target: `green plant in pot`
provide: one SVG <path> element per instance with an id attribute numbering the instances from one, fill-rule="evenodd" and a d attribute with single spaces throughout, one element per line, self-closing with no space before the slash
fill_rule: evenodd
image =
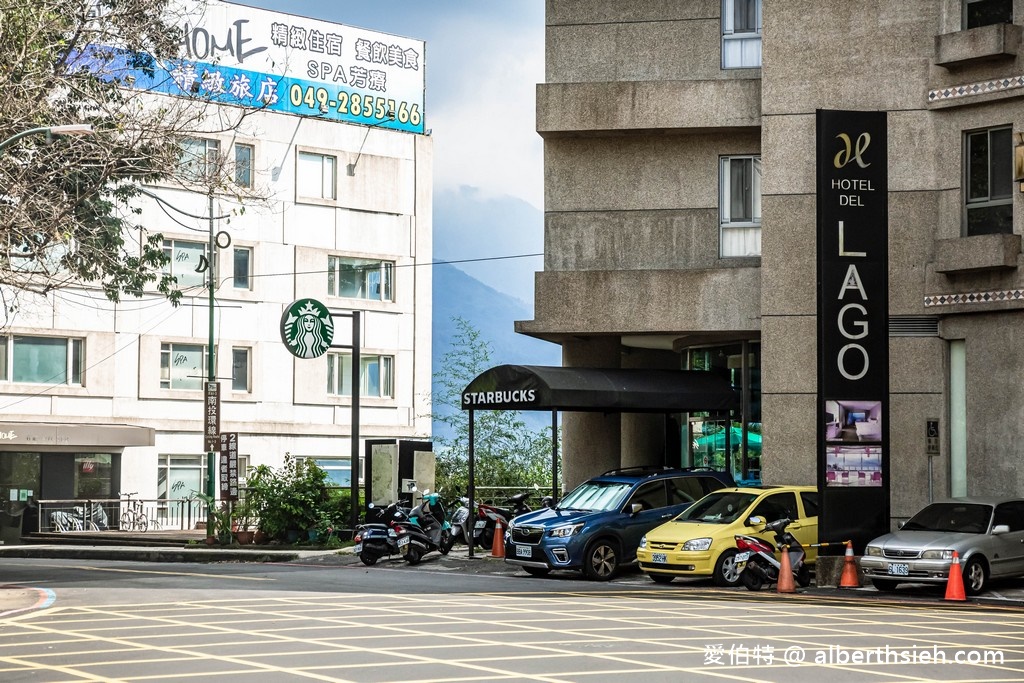
<path id="1" fill-rule="evenodd" d="M 223 501 L 218 505 L 216 499 L 204 493 L 198 493 L 198 497 L 207 505 L 209 512 L 209 517 L 212 521 L 213 527 L 213 535 L 221 545 L 226 545 L 232 543 L 232 535 L 233 513 L 230 505 L 227 501 Z"/>

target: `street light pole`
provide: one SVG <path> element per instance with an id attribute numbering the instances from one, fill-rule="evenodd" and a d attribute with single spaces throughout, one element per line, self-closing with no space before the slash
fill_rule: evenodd
<path id="1" fill-rule="evenodd" d="M 35 127 L 18 133 L 8 138 L 0 143 L 0 151 L 17 141 L 28 136 L 38 134 L 46 134 L 48 141 L 55 135 L 92 135 L 94 131 L 91 124 L 73 124 L 69 125 L 51 126 Z"/>
<path id="2" fill-rule="evenodd" d="M 216 380 L 215 367 L 214 335 L 215 289 L 216 283 L 214 269 L 214 197 L 212 184 L 208 193 L 208 225 L 209 231 L 208 254 L 209 263 L 208 268 L 209 275 L 208 284 L 209 309 L 208 314 L 208 340 L 207 373 L 208 382 L 211 387 Z M 210 502 L 207 511 L 207 537 L 212 537 L 214 532 L 213 525 L 214 520 L 213 511 L 215 496 L 214 476 L 217 472 L 214 451 L 207 451 L 207 494 Z"/>

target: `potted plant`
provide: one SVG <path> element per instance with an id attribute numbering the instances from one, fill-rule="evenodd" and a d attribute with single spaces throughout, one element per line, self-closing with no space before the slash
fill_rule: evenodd
<path id="1" fill-rule="evenodd" d="M 234 522 L 234 535 L 239 544 L 244 545 L 253 543 L 255 534 L 254 526 L 255 522 L 250 506 L 250 502 L 246 499 L 235 504 L 232 510 L 232 515 Z"/>

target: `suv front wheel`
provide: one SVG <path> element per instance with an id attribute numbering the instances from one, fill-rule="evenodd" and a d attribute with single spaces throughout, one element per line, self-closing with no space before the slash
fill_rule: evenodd
<path id="1" fill-rule="evenodd" d="M 618 544 L 612 539 L 598 539 L 589 545 L 584 556 L 583 569 L 584 574 L 588 579 L 602 581 L 611 580 L 619 568 L 620 558 Z"/>

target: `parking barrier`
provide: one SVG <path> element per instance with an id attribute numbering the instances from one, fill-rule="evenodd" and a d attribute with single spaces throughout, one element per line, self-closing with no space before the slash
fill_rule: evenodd
<path id="1" fill-rule="evenodd" d="M 965 601 L 966 599 L 958 553 L 954 549 L 952 560 L 949 571 L 945 596 L 945 600 L 958 601 Z"/>
<path id="2" fill-rule="evenodd" d="M 789 548 L 783 545 L 781 553 L 779 575 L 777 585 L 777 593 L 796 593 L 794 578 L 789 553 Z"/>
<path id="3" fill-rule="evenodd" d="M 852 542 L 848 541 L 846 545 L 844 564 L 839 584 L 839 588 L 860 588 L 861 586 L 858 575 L 858 571 L 854 557 Z"/>
<path id="4" fill-rule="evenodd" d="M 500 519 L 497 519 L 492 544 L 491 556 L 497 558 L 505 558 L 504 543 L 504 528 Z"/>

